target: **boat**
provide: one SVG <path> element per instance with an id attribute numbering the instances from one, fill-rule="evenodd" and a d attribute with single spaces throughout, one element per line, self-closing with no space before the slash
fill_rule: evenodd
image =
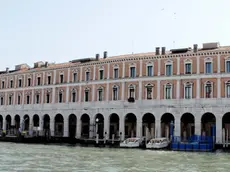
<path id="1" fill-rule="evenodd" d="M 167 148 L 169 144 L 169 140 L 166 138 L 154 138 L 150 140 L 146 146 L 147 149 L 160 149 Z"/>
<path id="2" fill-rule="evenodd" d="M 141 147 L 143 139 L 139 138 L 127 138 L 127 139 L 120 143 L 120 147 L 127 148 L 137 148 Z"/>

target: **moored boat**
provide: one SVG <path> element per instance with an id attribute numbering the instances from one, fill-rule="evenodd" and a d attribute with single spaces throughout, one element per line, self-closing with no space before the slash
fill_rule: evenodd
<path id="1" fill-rule="evenodd" d="M 147 149 L 160 149 L 167 148 L 169 144 L 169 140 L 166 138 L 154 138 L 150 140 L 146 146 Z"/>
<path id="2" fill-rule="evenodd" d="M 120 143 L 120 147 L 127 148 L 139 148 L 141 146 L 143 139 L 139 138 L 129 138 Z"/>

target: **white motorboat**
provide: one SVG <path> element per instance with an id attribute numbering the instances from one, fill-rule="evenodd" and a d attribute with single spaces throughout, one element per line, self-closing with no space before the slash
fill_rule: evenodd
<path id="1" fill-rule="evenodd" d="M 129 138 L 120 143 L 120 147 L 129 148 L 139 148 L 140 147 L 143 140 L 144 139 L 138 138 Z"/>
<path id="2" fill-rule="evenodd" d="M 169 143 L 169 140 L 166 138 L 154 138 L 150 140 L 146 146 L 147 149 L 162 149 L 168 147 Z"/>

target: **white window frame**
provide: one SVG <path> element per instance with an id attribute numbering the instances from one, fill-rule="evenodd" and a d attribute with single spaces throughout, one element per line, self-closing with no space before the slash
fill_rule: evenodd
<path id="1" fill-rule="evenodd" d="M 14 80 L 12 79 L 10 79 L 9 88 L 10 88 L 14 88 Z M 11 86 L 11 81 L 12 83 L 12 87 Z"/>
<path id="2" fill-rule="evenodd" d="M 27 87 L 29 87 L 33 86 L 32 85 L 32 80 L 31 76 L 27 78 Z M 30 81 L 30 86 L 29 85 L 29 79 Z"/>
<path id="3" fill-rule="evenodd" d="M 20 93 L 18 93 L 17 96 L 17 105 L 19 105 L 22 104 L 22 94 Z M 19 100 L 18 98 L 19 98 L 20 95 L 20 103 L 18 104 Z"/>
<path id="4" fill-rule="evenodd" d="M 145 87 L 146 92 L 145 95 L 145 99 L 148 100 L 152 100 L 153 98 L 153 89 L 154 85 L 149 83 L 150 84 L 146 84 Z M 148 90 L 149 86 L 152 90 L 151 95 L 151 99 L 148 99 Z"/>
<path id="5" fill-rule="evenodd" d="M 131 63 L 129 66 L 129 77 L 132 78 L 136 78 L 137 76 L 137 71 L 136 68 L 137 70 L 136 65 L 135 63 Z M 131 68 L 134 67 L 135 69 L 135 76 L 133 77 L 131 77 Z"/>
<path id="6" fill-rule="evenodd" d="M 41 97 L 39 93 L 36 93 L 35 96 L 35 104 L 39 104 L 40 104 L 40 99 Z M 38 103 L 37 102 L 37 95 L 39 95 L 39 99 Z"/>
<path id="7" fill-rule="evenodd" d="M 91 71 L 88 67 L 85 71 L 85 81 L 88 82 L 91 80 L 90 75 L 91 75 Z M 87 81 L 87 71 L 89 74 L 89 79 Z"/>
<path id="8" fill-rule="evenodd" d="M 71 94 L 71 102 L 73 103 L 77 102 L 77 91 L 74 87 L 74 89 L 72 89 Z M 75 93 L 75 102 L 73 102 L 73 93 Z"/>
<path id="9" fill-rule="evenodd" d="M 65 79 L 64 80 L 65 75 L 64 77 L 64 72 L 60 72 L 59 75 L 59 83 L 62 84 L 63 84 Z M 63 82 L 61 82 L 61 76 L 63 76 Z"/>
<path id="10" fill-rule="evenodd" d="M 204 98 L 208 98 L 206 96 L 206 88 L 207 84 L 211 84 L 211 94 L 210 98 L 213 98 L 213 90 L 214 92 L 213 84 L 214 86 L 213 82 L 209 81 L 206 81 L 204 85 L 204 89 L 203 87 L 204 91 Z"/>
<path id="11" fill-rule="evenodd" d="M 168 83 L 164 85 L 164 99 L 169 100 L 171 100 L 173 97 L 173 84 L 169 83 Z M 166 96 L 166 87 L 169 86 L 171 87 L 170 95 L 170 99 L 167 99 Z"/>
<path id="12" fill-rule="evenodd" d="M 193 67 L 192 60 L 190 59 L 185 59 L 184 62 L 184 73 L 185 75 L 189 75 L 193 73 Z M 192 73 L 188 74 L 186 72 L 186 64 L 191 64 L 191 71 L 190 72 Z"/>
<path id="13" fill-rule="evenodd" d="M 227 62 L 230 62 L 230 57 L 226 57 L 228 58 L 225 58 L 225 73 L 226 73 L 230 73 L 230 71 L 228 72 L 227 69 Z"/>
<path id="14" fill-rule="evenodd" d="M 102 80 L 106 79 L 105 78 L 105 70 L 103 69 L 99 69 L 98 74 L 98 80 Z M 101 79 L 100 74 L 101 71 L 103 71 L 103 74 L 102 79 Z"/>
<path id="15" fill-rule="evenodd" d="M 212 74 L 213 72 L 213 59 L 210 57 L 206 57 L 204 60 L 204 73 L 207 74 Z M 212 70 L 211 68 L 211 73 L 206 73 L 206 63 L 209 63 L 207 62 L 211 62 Z"/>
<path id="16" fill-rule="evenodd" d="M 120 79 L 119 78 L 119 65 L 115 64 L 113 67 L 113 79 Z M 115 69 L 117 69 L 118 70 L 118 74 L 117 78 L 115 78 Z"/>
<path id="17" fill-rule="evenodd" d="M 11 93 L 8 97 L 8 103 L 9 105 L 13 105 L 13 95 Z M 10 99 L 11 97 L 11 101 L 9 101 Z"/>
<path id="18" fill-rule="evenodd" d="M 165 76 L 173 76 L 173 61 L 172 60 L 169 60 L 165 61 Z M 167 68 L 166 67 L 167 65 L 171 65 L 171 75 L 167 75 Z"/>
<path id="19" fill-rule="evenodd" d="M 59 90 L 58 95 L 58 103 L 64 103 L 64 93 L 63 95 L 64 90 L 60 89 L 62 90 Z M 60 102 L 60 92 L 62 95 L 62 100 Z"/>
<path id="20" fill-rule="evenodd" d="M 113 101 L 115 101 L 119 100 L 119 86 L 115 85 L 112 87 L 112 102 Z M 116 89 L 117 89 L 117 95 L 116 96 L 117 98 L 118 99 L 114 100 L 114 91 L 113 90 Z"/>
<path id="21" fill-rule="evenodd" d="M 184 99 L 192 99 L 193 97 L 193 83 L 191 82 L 187 82 L 185 83 L 184 84 Z M 190 93 L 191 97 L 190 98 L 186 98 L 186 86 L 190 86 L 191 88 Z"/>
<path id="22" fill-rule="evenodd" d="M 78 72 L 74 71 L 72 74 L 72 81 L 73 83 L 78 82 Z M 76 82 L 74 79 L 75 77 L 74 76 L 76 73 Z"/>
<path id="23" fill-rule="evenodd" d="M 136 86 L 134 84 L 130 84 L 128 87 L 128 98 L 131 98 L 130 91 L 132 89 L 134 89 L 134 97 L 132 98 L 136 99 Z"/>
<path id="24" fill-rule="evenodd" d="M 83 102 L 90 102 L 90 89 L 89 88 L 85 88 L 84 90 L 84 98 Z M 88 101 L 84 101 L 86 100 L 86 94 L 85 93 L 88 92 Z"/>
<path id="25" fill-rule="evenodd" d="M 149 77 L 154 76 L 154 66 L 152 62 L 150 62 L 146 64 L 146 76 Z M 148 67 L 151 66 L 152 68 L 152 72 L 150 76 L 148 76 Z"/>
<path id="26" fill-rule="evenodd" d="M 227 90 L 227 86 L 229 85 L 230 87 L 230 80 L 229 80 L 225 82 L 225 98 L 226 98 L 230 98 L 230 94 L 229 92 L 229 97 L 228 97 Z"/>
<path id="27" fill-rule="evenodd" d="M 101 102 L 102 101 L 104 100 L 104 88 L 103 87 L 99 87 L 97 90 L 97 101 Z M 102 91 L 102 96 L 100 101 L 99 92 Z"/>

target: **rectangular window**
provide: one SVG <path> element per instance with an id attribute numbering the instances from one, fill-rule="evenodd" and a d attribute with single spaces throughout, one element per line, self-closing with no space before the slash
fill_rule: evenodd
<path id="1" fill-rule="evenodd" d="M 104 70 L 100 70 L 99 73 L 99 79 L 102 80 L 104 79 Z"/>
<path id="2" fill-rule="evenodd" d="M 206 98 L 211 98 L 212 89 L 212 85 L 210 84 L 206 84 L 205 90 L 206 96 Z"/>
<path id="3" fill-rule="evenodd" d="M 134 78 L 135 76 L 136 78 L 136 68 L 134 67 L 130 67 L 130 77 Z"/>
<path id="4" fill-rule="evenodd" d="M 60 75 L 60 83 L 63 83 L 64 81 L 64 75 Z"/>
<path id="5" fill-rule="evenodd" d="M 6 82 L 2 81 L 2 89 L 5 88 L 5 83 Z"/>
<path id="6" fill-rule="evenodd" d="M 191 94 L 191 85 L 186 85 L 185 88 L 185 99 L 191 99 L 192 95 Z"/>
<path id="7" fill-rule="evenodd" d="M 1 103 L 0 101 L 1 105 L 5 104 L 4 103 L 3 104 L 4 100 L 2 96 L 1 99 Z"/>
<path id="8" fill-rule="evenodd" d="M 13 88 L 13 80 L 11 80 L 10 83 L 10 88 Z"/>
<path id="9" fill-rule="evenodd" d="M 226 61 L 226 72 L 229 73 L 230 73 L 230 61 Z"/>
<path id="10" fill-rule="evenodd" d="M 86 81 L 89 81 L 90 79 L 90 72 L 86 72 Z"/>
<path id="11" fill-rule="evenodd" d="M 135 89 L 134 88 L 130 88 L 129 90 L 129 94 L 130 98 L 135 98 Z"/>
<path id="12" fill-rule="evenodd" d="M 13 104 L 12 103 L 12 96 L 9 96 L 9 105 Z"/>
<path id="13" fill-rule="evenodd" d="M 36 97 L 36 104 L 39 104 L 40 98 L 39 94 L 37 94 Z"/>
<path id="14" fill-rule="evenodd" d="M 50 103 L 50 95 L 48 93 L 46 96 L 46 103 Z"/>
<path id="15" fill-rule="evenodd" d="M 191 63 L 186 63 L 185 66 L 185 74 L 191 74 L 192 72 L 190 71 L 192 71 L 191 67 Z"/>
<path id="16" fill-rule="evenodd" d="M 206 62 L 205 67 L 206 72 L 207 74 L 212 73 L 212 62 Z"/>
<path id="17" fill-rule="evenodd" d="M 32 86 L 31 85 L 31 78 L 28 78 L 28 87 Z"/>
<path id="18" fill-rule="evenodd" d="M 21 97 L 22 96 L 18 95 L 18 105 L 21 104 Z"/>
<path id="19" fill-rule="evenodd" d="M 153 66 L 147 66 L 147 76 L 153 76 Z"/>
<path id="20" fill-rule="evenodd" d="M 116 100 L 118 100 L 118 89 L 117 88 L 113 88 L 113 98 L 114 102 Z"/>
<path id="21" fill-rule="evenodd" d="M 22 80 L 20 79 L 19 78 L 18 87 L 22 87 Z"/>
<path id="22" fill-rule="evenodd" d="M 114 71 L 114 79 L 118 79 L 118 75 L 119 77 L 118 72 L 118 68 L 115 68 Z"/>
<path id="23" fill-rule="evenodd" d="M 76 102 L 76 93 L 74 91 L 72 94 L 72 102 Z"/>
<path id="24" fill-rule="evenodd" d="M 30 104 L 30 97 L 31 96 L 27 95 L 27 104 Z"/>
<path id="25" fill-rule="evenodd" d="M 152 99 L 152 87 L 147 87 L 147 99 Z"/>
<path id="26" fill-rule="evenodd" d="M 37 79 L 37 84 L 38 86 L 41 85 L 41 78 L 39 76 Z"/>
<path id="27" fill-rule="evenodd" d="M 85 102 L 88 102 L 89 100 L 89 91 L 85 91 Z"/>
<path id="28" fill-rule="evenodd" d="M 230 98 L 230 86 L 229 82 L 226 86 L 226 94 L 227 98 Z"/>
<path id="29" fill-rule="evenodd" d="M 77 82 L 77 73 L 74 73 L 73 76 L 73 82 Z"/>
<path id="30" fill-rule="evenodd" d="M 171 76 L 172 74 L 172 65 L 171 64 L 167 64 L 166 67 L 166 74 L 167 76 Z"/>
<path id="31" fill-rule="evenodd" d="M 104 90 L 100 89 L 98 91 L 98 101 L 102 101 L 103 99 L 103 91 Z"/>
<path id="32" fill-rule="evenodd" d="M 51 76 L 48 76 L 47 80 L 48 78 L 48 85 L 52 84 L 51 83 Z"/>
<path id="33" fill-rule="evenodd" d="M 171 85 L 167 85 L 166 87 L 165 94 L 165 98 L 167 99 L 171 99 L 172 89 Z"/>
<path id="34" fill-rule="evenodd" d="M 62 93 L 59 93 L 59 103 L 62 103 L 62 97 L 63 99 L 62 95 L 63 97 Z"/>

